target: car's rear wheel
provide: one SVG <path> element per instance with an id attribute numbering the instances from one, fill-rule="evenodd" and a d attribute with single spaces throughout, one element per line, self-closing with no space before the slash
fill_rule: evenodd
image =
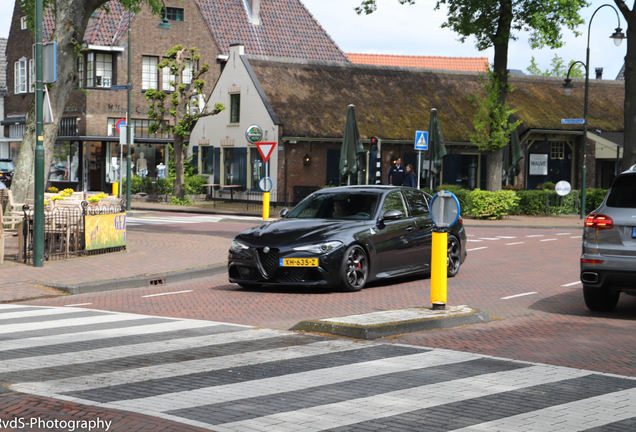
<path id="1" fill-rule="evenodd" d="M 345 253 L 341 267 L 341 288 L 345 291 L 360 291 L 366 283 L 368 277 L 369 267 L 367 254 L 361 246 L 357 245 L 351 245 Z"/>
<path id="2" fill-rule="evenodd" d="M 447 277 L 454 277 L 458 272 L 460 268 L 461 258 L 461 245 L 459 241 L 456 237 L 452 235 L 448 235 L 448 242 L 447 265 Z"/>
<path id="3" fill-rule="evenodd" d="M 594 288 L 584 285 L 583 288 L 584 299 L 587 307 L 592 311 L 605 312 L 610 312 L 614 310 L 618 302 L 620 294 L 620 291 L 609 290 L 602 288 Z"/>

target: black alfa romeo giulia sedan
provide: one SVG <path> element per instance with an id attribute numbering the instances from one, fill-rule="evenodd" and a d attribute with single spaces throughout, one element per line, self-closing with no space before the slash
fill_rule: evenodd
<path id="1" fill-rule="evenodd" d="M 291 211 L 281 210 L 281 218 L 244 231 L 235 237 L 229 251 L 228 263 L 229 281 L 244 287 L 257 287 L 265 284 L 336 287 L 346 291 L 359 291 L 370 281 L 413 274 L 430 272 L 432 233 L 434 225 L 429 213 L 430 196 L 414 188 L 387 186 L 347 186 L 320 190 L 307 197 Z M 448 277 L 455 276 L 466 257 L 466 234 L 460 217 L 448 234 Z"/>

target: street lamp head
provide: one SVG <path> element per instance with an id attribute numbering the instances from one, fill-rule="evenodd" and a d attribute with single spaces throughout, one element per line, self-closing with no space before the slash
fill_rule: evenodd
<path id="1" fill-rule="evenodd" d="M 569 78 L 567 78 L 563 81 L 565 81 L 562 85 L 564 92 L 564 93 L 566 96 L 570 96 L 572 93 L 574 85 L 573 84 L 571 79 Z"/>
<path id="2" fill-rule="evenodd" d="M 619 27 L 615 29 L 615 32 L 609 37 L 613 39 L 616 46 L 619 46 L 626 37 L 621 28 Z"/>
<path id="3" fill-rule="evenodd" d="M 168 19 L 164 16 L 163 18 L 162 16 L 162 22 L 156 27 L 159 28 L 160 34 L 161 37 L 164 38 L 168 36 L 169 32 L 172 28 L 170 24 Z"/>

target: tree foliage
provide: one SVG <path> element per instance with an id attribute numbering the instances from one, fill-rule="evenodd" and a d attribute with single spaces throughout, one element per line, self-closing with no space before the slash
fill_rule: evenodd
<path id="1" fill-rule="evenodd" d="M 575 61 L 571 59 L 567 66 L 562 58 L 555 54 L 555 55 L 551 62 L 551 68 L 542 72 L 539 67 L 534 56 L 531 57 L 530 65 L 526 69 L 531 75 L 542 76 L 562 77 L 566 77 L 571 67 L 570 78 L 581 78 L 585 77 L 585 74 L 580 63 L 573 65 Z"/>
<path id="2" fill-rule="evenodd" d="M 636 164 L 636 104 L 632 102 L 636 99 L 636 5 L 632 4 L 631 10 L 623 0 L 614 0 L 627 23 L 627 50 L 624 67 L 625 85 L 624 122 L 624 143 L 622 165 L 624 170 Z"/>
<path id="3" fill-rule="evenodd" d="M 207 111 L 206 105 L 201 100 L 206 82 L 200 77 L 209 71 L 210 66 L 206 63 L 201 68 L 195 68 L 201 58 L 198 49 L 194 47 L 187 49 L 182 45 L 177 45 L 166 52 L 164 59 L 156 66 L 160 70 L 169 67 L 171 79 L 170 84 L 175 90 L 171 93 L 150 89 L 144 94 L 149 101 L 148 117 L 154 122 L 149 126 L 149 133 L 166 132 L 174 136 L 174 152 L 175 170 L 174 195 L 183 199 L 184 191 L 184 164 L 187 148 L 184 144 L 184 138 L 190 134 L 199 118 L 218 114 L 226 108 L 223 104 L 217 103 L 212 111 Z M 184 79 L 187 72 L 191 73 L 191 83 L 186 83 Z"/>

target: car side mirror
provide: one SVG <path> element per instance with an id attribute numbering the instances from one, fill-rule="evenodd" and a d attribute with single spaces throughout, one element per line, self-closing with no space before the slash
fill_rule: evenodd
<path id="1" fill-rule="evenodd" d="M 383 220 L 397 220 L 403 218 L 403 213 L 399 210 L 393 209 L 391 209 L 386 211 L 383 215 Z"/>
<path id="2" fill-rule="evenodd" d="M 279 215 L 284 218 L 289 213 L 289 209 L 288 208 L 284 208 L 280 210 Z"/>

